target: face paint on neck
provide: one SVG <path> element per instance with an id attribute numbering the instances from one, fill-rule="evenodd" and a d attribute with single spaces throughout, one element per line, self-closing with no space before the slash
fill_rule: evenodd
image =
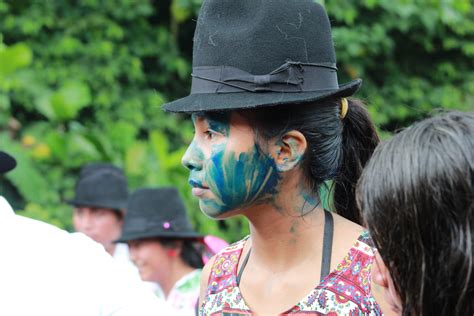
<path id="1" fill-rule="evenodd" d="M 317 207 L 318 207 L 320 203 L 318 199 L 314 194 L 310 193 L 303 192 L 301 195 L 303 202 L 299 212 L 301 216 L 303 216 L 311 212 Z"/>

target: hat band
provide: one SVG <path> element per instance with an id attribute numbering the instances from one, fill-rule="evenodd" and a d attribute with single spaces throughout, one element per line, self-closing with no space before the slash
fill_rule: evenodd
<path id="1" fill-rule="evenodd" d="M 304 63 L 289 61 L 267 75 L 254 75 L 238 68 L 227 66 L 202 66 L 193 68 L 191 94 L 216 93 L 255 92 L 262 92 L 266 91 L 279 92 L 307 92 L 325 90 L 334 90 L 339 89 L 337 77 L 337 69 L 335 64 L 324 64 Z"/>
<path id="2" fill-rule="evenodd" d="M 171 232 L 175 233 L 190 232 L 194 232 L 189 222 L 186 218 L 180 218 L 172 220 L 158 219 L 151 219 L 143 217 L 139 217 L 137 218 L 130 218 L 126 219 L 123 231 L 125 233 L 136 233 L 152 231 Z"/>

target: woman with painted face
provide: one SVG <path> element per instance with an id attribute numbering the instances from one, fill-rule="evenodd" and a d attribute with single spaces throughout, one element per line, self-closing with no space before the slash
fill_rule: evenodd
<path id="1" fill-rule="evenodd" d="M 376 256 L 377 270 L 373 279 L 385 289 L 385 296 L 392 308 L 402 315 L 474 315 L 474 128 L 474 113 L 451 112 L 422 121 L 396 135 L 378 148 L 364 172 L 358 188 L 358 196 L 366 223 L 379 251 Z"/>
<path id="2" fill-rule="evenodd" d="M 131 195 L 128 202 L 122 235 L 118 242 L 128 242 L 131 258 L 138 268 L 143 281 L 157 282 L 160 286 L 162 291 L 156 293 L 159 297 L 163 296 L 173 307 L 182 312 L 182 315 L 195 315 L 199 294 L 201 270 L 203 266 L 203 246 L 199 241 L 204 237 L 194 231 L 188 219 L 184 205 L 177 190 L 173 188 L 143 188 L 136 191 Z"/>
<path id="3" fill-rule="evenodd" d="M 371 272 L 374 255 L 369 236 L 359 224 L 359 218 L 354 196 L 354 188 L 363 167 L 379 141 L 369 116 L 360 101 L 345 99 L 357 91 L 361 84 L 360 78 L 343 85 L 338 85 L 336 62 L 329 20 L 323 7 L 310 0 L 289 1 L 283 0 L 208 0 L 203 3 L 199 16 L 194 40 L 192 86 L 189 96 L 164 105 L 164 109 L 171 112 L 191 113 L 196 135 L 183 158 L 183 164 L 189 169 L 192 192 L 199 200 L 201 210 L 209 217 L 219 220 L 242 214 L 249 220 L 251 235 L 222 251 L 203 268 L 200 315 L 229 314 L 256 314 L 261 315 L 292 314 L 380 315 L 382 311 L 371 283 Z M 329 181 L 333 183 L 336 214 L 322 209 L 321 192 Z"/>

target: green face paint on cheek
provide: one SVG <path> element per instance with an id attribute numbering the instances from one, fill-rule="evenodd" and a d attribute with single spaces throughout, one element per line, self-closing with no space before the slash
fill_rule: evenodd
<path id="1" fill-rule="evenodd" d="M 267 198 L 276 193 L 278 184 L 280 177 L 273 159 L 261 151 L 256 144 L 250 151 L 237 154 L 231 151 L 226 151 L 225 144 L 214 146 L 212 156 L 205 168 L 206 170 L 206 182 L 211 190 L 215 195 L 217 199 L 202 200 L 203 210 L 210 216 L 218 216 L 230 211 L 237 209 Z"/>

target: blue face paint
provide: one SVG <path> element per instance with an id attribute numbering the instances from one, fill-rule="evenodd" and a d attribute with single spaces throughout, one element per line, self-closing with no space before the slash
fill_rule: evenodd
<path id="1" fill-rule="evenodd" d="M 230 118 L 230 114 L 228 113 L 213 113 L 215 114 L 207 115 L 208 119 L 209 129 L 227 136 L 229 135 L 230 125 L 229 126 Z"/>
<path id="2" fill-rule="evenodd" d="M 191 168 L 190 183 L 195 187 L 206 185 L 212 193 L 212 197 L 200 197 L 200 206 L 202 211 L 210 217 L 219 217 L 228 212 L 260 202 L 272 197 L 275 193 L 280 177 L 273 159 L 270 155 L 266 154 L 255 143 L 249 151 L 237 153 L 228 148 L 228 141 L 230 137 L 230 115 L 220 114 L 204 115 L 208 125 L 208 129 L 224 135 L 223 141 L 211 146 L 211 153 L 209 158 L 204 158 L 203 149 L 194 141 L 187 150 L 188 162 L 200 161 L 199 168 Z"/>
<path id="3" fill-rule="evenodd" d="M 230 211 L 263 201 L 277 192 L 276 188 L 280 178 L 274 160 L 259 149 L 257 144 L 248 152 L 238 154 L 231 152 L 225 150 L 225 146 L 221 145 L 213 149 L 214 153 L 206 168 L 206 182 L 211 190 L 216 195 L 216 200 L 202 200 L 203 208 L 207 215 L 214 217 L 218 216 Z"/>

